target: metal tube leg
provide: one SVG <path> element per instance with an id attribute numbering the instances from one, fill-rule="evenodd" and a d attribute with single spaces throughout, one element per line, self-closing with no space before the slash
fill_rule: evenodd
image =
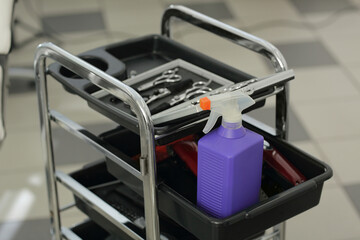
<path id="1" fill-rule="evenodd" d="M 276 97 L 276 128 L 280 134 L 281 138 L 286 140 L 288 137 L 288 103 L 289 89 L 288 84 L 285 84 L 283 91 L 277 94 Z"/>
<path id="2" fill-rule="evenodd" d="M 5 102 L 7 93 L 7 89 L 8 85 L 7 82 L 6 65 L 6 56 L 0 56 L 0 147 L 6 135 L 5 126 Z"/>
<path id="3" fill-rule="evenodd" d="M 107 91 L 130 105 L 138 118 L 139 125 L 141 152 L 141 171 L 143 179 L 145 206 L 146 230 L 147 239 L 152 240 L 160 239 L 159 222 L 158 216 L 156 186 L 156 168 L 153 124 L 150 112 L 143 98 L 133 89 L 81 59 L 72 55 L 60 48 L 50 43 L 44 43 L 39 46 L 35 56 L 35 61 L 34 65 L 37 85 L 40 110 L 41 130 L 43 139 L 46 144 L 44 148 L 47 164 L 46 168 L 48 180 L 49 204 L 50 208 L 52 229 L 56 239 L 61 239 L 61 224 L 60 220 L 58 196 L 57 190 L 51 131 L 50 124 L 50 115 L 49 111 L 46 81 L 46 64 L 45 59 L 49 57 L 56 61 L 60 62 L 65 68 L 72 69 L 80 76 L 89 80 L 94 84 Z"/>
<path id="4" fill-rule="evenodd" d="M 277 234 L 276 240 L 285 240 L 285 236 L 286 222 L 283 222 L 275 226 L 274 227 L 274 231 L 278 231 L 278 236 Z"/>
<path id="5" fill-rule="evenodd" d="M 40 115 L 41 132 L 43 145 L 43 149 L 46 162 L 46 173 L 48 193 L 51 227 L 51 233 L 54 239 L 61 240 L 61 226 L 59 208 L 59 203 L 56 179 L 55 172 L 55 167 L 53 151 L 52 138 L 50 119 L 48 109 L 48 104 L 47 85 L 45 69 L 46 67 L 45 59 L 38 62 L 40 66 L 35 66 L 35 71 L 39 70 L 35 74 L 36 83 L 38 90 L 39 109 Z"/>

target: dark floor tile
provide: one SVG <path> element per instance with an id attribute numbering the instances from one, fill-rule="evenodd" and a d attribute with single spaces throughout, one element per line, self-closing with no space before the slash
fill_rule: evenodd
<path id="1" fill-rule="evenodd" d="M 190 7 L 189 8 L 214 18 L 223 20 L 228 19 L 232 19 L 234 18 L 225 2 L 210 2 L 206 3 L 197 3 L 183 4 L 188 7 Z"/>
<path id="2" fill-rule="evenodd" d="M 52 132 L 53 136 L 53 145 L 56 163 L 61 166 L 62 165 L 78 163 L 86 163 L 96 161 L 105 157 L 89 145 L 84 142 L 61 128 L 55 127 Z M 95 134 L 99 134 L 110 129 L 114 128 L 115 125 L 110 123 L 106 124 L 98 124 L 84 125 L 84 127 L 90 131 Z"/>
<path id="3" fill-rule="evenodd" d="M 42 25 L 45 32 L 54 33 L 60 33 L 79 32 L 84 31 L 101 30 L 105 29 L 103 17 L 101 12 L 90 12 L 86 13 L 76 13 L 63 15 L 42 17 Z"/>
<path id="4" fill-rule="evenodd" d="M 310 137 L 303 125 L 298 118 L 294 112 L 289 107 L 289 114 L 288 118 L 289 124 L 289 130 L 288 134 L 289 138 L 288 138 L 290 142 L 311 140 L 310 139 Z M 265 123 L 270 126 L 274 127 L 275 125 L 275 108 L 262 108 L 253 111 L 247 114 Z"/>
<path id="5" fill-rule="evenodd" d="M 47 217 L 43 219 L 36 219 L 28 220 L 21 222 L 10 222 L 0 223 L 0 229 L 7 232 L 5 233 L 9 235 L 7 236 L 2 235 L 4 233 L 1 233 L 2 238 L 3 240 L 7 239 L 12 240 L 40 240 L 51 239 L 50 230 L 50 221 Z"/>
<path id="6" fill-rule="evenodd" d="M 330 12 L 346 10 L 347 11 L 358 10 L 357 7 L 348 0 L 340 0 L 342 1 L 336 0 L 291 0 L 291 1 L 298 10 L 299 12 L 307 14 L 308 13 L 315 13 Z"/>
<path id="7" fill-rule="evenodd" d="M 345 189 L 348 195 L 352 201 L 357 210 L 357 211 L 360 216 L 360 182 L 359 184 L 347 185 L 345 185 Z"/>
<path id="8" fill-rule="evenodd" d="M 10 82 L 9 90 L 9 94 L 18 94 L 30 92 L 35 92 L 36 90 L 35 84 L 35 80 L 27 80 L 11 79 Z"/>
<path id="9" fill-rule="evenodd" d="M 315 41 L 309 42 L 290 43 L 284 44 L 275 44 L 277 48 L 281 51 L 287 61 L 289 68 L 306 67 L 312 67 L 332 65 L 338 64 L 331 54 L 327 49 L 321 42 Z"/>

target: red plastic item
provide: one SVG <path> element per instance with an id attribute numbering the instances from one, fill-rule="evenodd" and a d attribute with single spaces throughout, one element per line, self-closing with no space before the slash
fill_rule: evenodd
<path id="1" fill-rule="evenodd" d="M 172 146 L 173 150 L 186 164 L 193 173 L 197 176 L 197 159 L 198 147 L 195 141 L 182 141 L 178 142 Z"/>
<path id="2" fill-rule="evenodd" d="M 265 161 L 275 170 L 282 176 L 292 184 L 294 185 L 294 186 L 306 181 L 306 177 L 291 163 L 281 154 L 275 149 L 274 148 L 270 148 L 268 149 L 264 149 L 263 156 L 263 160 Z"/>
<path id="3" fill-rule="evenodd" d="M 192 135 L 190 135 L 185 137 L 174 141 L 166 145 L 156 146 L 155 148 L 156 162 L 160 162 L 170 157 L 171 155 L 168 150 L 168 147 L 173 145 L 179 142 L 184 141 L 192 141 L 194 140 L 194 136 Z M 133 160 L 138 160 L 140 156 L 140 154 L 138 154 L 132 157 Z"/>

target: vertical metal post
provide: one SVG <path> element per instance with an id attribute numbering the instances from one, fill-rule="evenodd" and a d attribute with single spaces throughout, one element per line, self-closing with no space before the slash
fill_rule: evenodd
<path id="1" fill-rule="evenodd" d="M 63 66 L 73 71 L 80 76 L 91 81 L 91 82 L 129 104 L 138 118 L 139 125 L 141 152 L 141 163 L 140 168 L 143 178 L 144 198 L 144 202 L 146 226 L 146 238 L 150 240 L 156 240 L 160 238 L 156 185 L 156 172 L 155 149 L 153 124 L 150 112 L 142 97 L 133 89 L 81 59 L 50 43 L 44 43 L 39 45 L 36 53 L 34 66 L 35 68 L 35 78 L 37 83 L 40 112 L 41 130 L 42 136 L 45 143 L 44 150 L 44 154 L 46 157 L 46 169 L 48 184 L 49 203 L 51 218 L 52 229 L 56 240 L 61 239 L 61 227 L 58 198 L 53 151 L 49 109 L 48 102 L 46 74 L 46 63 L 45 59 L 49 57 L 58 62 Z"/>
<path id="2" fill-rule="evenodd" d="M 2 142 L 5 138 L 6 134 L 5 127 L 5 103 L 7 92 L 7 70 L 6 72 L 7 66 L 7 57 L 4 55 L 0 55 L 0 147 L 2 143 Z"/>
<path id="3" fill-rule="evenodd" d="M 44 56 L 42 56 L 34 63 L 35 73 L 35 79 L 37 88 L 39 109 L 40 115 L 40 123 L 43 148 L 46 164 L 45 168 L 46 172 L 47 185 L 48 191 L 49 208 L 50 212 L 51 232 L 54 239 L 59 240 L 61 239 L 61 224 L 59 208 L 59 202 L 57 186 L 55 172 L 55 164 L 54 160 L 52 140 L 52 136 L 48 103 L 47 85 L 46 72 L 46 60 Z"/>

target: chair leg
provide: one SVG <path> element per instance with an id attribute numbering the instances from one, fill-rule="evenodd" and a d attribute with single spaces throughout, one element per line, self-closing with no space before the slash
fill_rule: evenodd
<path id="1" fill-rule="evenodd" d="M 7 57 L 3 55 L 0 55 L 0 147 L 6 135 L 5 126 L 5 103 L 7 95 L 8 89 L 8 85 L 7 70 L 6 72 L 7 66 Z"/>

